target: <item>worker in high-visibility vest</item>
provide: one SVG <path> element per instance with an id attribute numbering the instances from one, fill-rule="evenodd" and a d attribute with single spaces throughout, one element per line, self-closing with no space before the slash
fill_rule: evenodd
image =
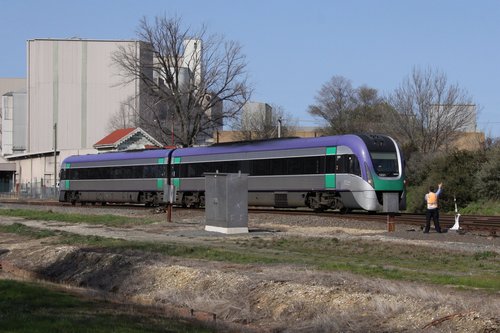
<path id="1" fill-rule="evenodd" d="M 438 189 L 436 192 L 434 186 L 429 186 L 429 192 L 425 196 L 425 202 L 427 206 L 426 217 L 426 225 L 423 233 L 429 233 L 430 227 L 430 222 L 431 218 L 432 218 L 436 232 L 441 233 L 441 230 L 439 222 L 439 209 L 438 200 L 440 195 L 442 191 L 442 183 L 438 183 Z"/>

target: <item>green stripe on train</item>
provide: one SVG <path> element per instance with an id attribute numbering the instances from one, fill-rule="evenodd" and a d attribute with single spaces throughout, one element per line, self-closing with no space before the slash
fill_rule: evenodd
<path id="1" fill-rule="evenodd" d="M 376 177 L 374 177 L 374 189 L 378 191 L 402 191 L 404 187 L 403 181 L 402 179 L 398 180 L 383 180 Z"/>
<path id="2" fill-rule="evenodd" d="M 325 174 L 325 188 L 329 188 L 334 189 L 336 188 L 336 175 L 334 174 Z"/>
<path id="3" fill-rule="evenodd" d="M 164 180 L 163 178 L 158 178 L 157 181 L 157 189 L 159 190 L 163 190 Z"/>
<path id="4" fill-rule="evenodd" d="M 336 155 L 337 151 L 337 147 L 326 147 L 326 155 Z"/>

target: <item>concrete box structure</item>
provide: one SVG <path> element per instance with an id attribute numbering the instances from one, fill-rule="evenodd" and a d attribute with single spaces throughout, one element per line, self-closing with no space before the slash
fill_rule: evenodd
<path id="1" fill-rule="evenodd" d="M 207 173 L 205 176 L 205 205 L 206 223 L 205 230 L 219 232 L 229 234 L 244 233 L 248 233 L 248 174 L 222 173 Z"/>
<path id="2" fill-rule="evenodd" d="M 383 195 L 383 212 L 388 213 L 395 213 L 399 212 L 399 194 L 397 193 L 388 193 L 384 192 Z"/>

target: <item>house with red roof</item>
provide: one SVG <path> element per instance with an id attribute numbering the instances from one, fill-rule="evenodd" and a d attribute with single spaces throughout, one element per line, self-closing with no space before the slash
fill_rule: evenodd
<path id="1" fill-rule="evenodd" d="M 163 145 L 142 129 L 138 127 L 139 128 L 128 128 L 116 130 L 93 145 L 94 148 L 100 153 L 102 152 L 132 150 L 154 148 L 161 148 Z"/>

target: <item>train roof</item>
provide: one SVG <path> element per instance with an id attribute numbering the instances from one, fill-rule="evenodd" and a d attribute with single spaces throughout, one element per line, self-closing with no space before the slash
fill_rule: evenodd
<path id="1" fill-rule="evenodd" d="M 240 142 L 223 144 L 206 147 L 193 147 L 174 150 L 173 157 L 213 154 L 238 153 L 246 152 L 280 150 L 306 148 L 325 147 L 330 147 L 340 145 L 346 145 L 359 144 L 363 140 L 357 135 L 347 134 L 349 135 L 330 136 L 311 138 L 289 138 L 266 140 Z"/>
<path id="2" fill-rule="evenodd" d="M 79 155 L 73 155 L 66 158 L 62 163 L 80 163 L 85 162 L 108 161 L 120 160 L 139 159 L 163 158 L 167 158 L 169 153 L 172 149 L 152 149 L 148 150 L 134 151 L 114 152 L 110 152 L 97 154 Z"/>
<path id="3" fill-rule="evenodd" d="M 98 154 L 78 155 L 69 156 L 62 163 L 75 163 L 140 159 L 167 158 L 170 152 L 174 150 L 172 157 L 192 156 L 214 154 L 240 153 L 260 151 L 265 151 L 295 149 L 323 147 L 330 147 L 344 145 L 354 148 L 360 144 L 364 144 L 368 146 L 370 150 L 376 150 L 376 145 L 380 140 L 391 140 L 386 136 L 382 135 L 360 134 L 362 135 L 350 134 L 345 135 L 317 137 L 315 138 L 288 138 L 265 140 L 228 143 L 214 145 L 206 147 L 194 147 L 174 149 L 153 149 L 137 151 L 114 152 L 110 152 Z"/>

